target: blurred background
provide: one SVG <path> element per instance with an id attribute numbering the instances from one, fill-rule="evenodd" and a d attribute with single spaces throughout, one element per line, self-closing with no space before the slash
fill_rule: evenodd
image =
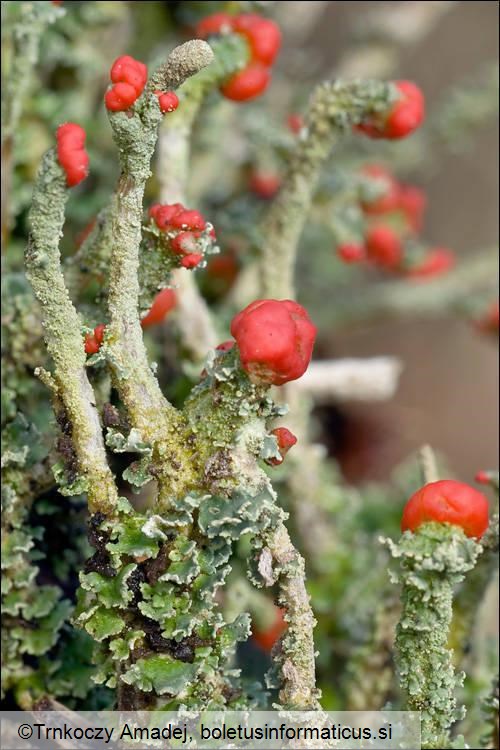
<path id="1" fill-rule="evenodd" d="M 476 335 L 467 323 L 452 316 L 437 319 L 408 319 L 368 323 L 332 336 L 326 353 L 337 356 L 368 356 L 384 353 L 401 357 L 405 366 L 396 396 L 388 403 L 345 406 L 344 444 L 339 451 L 345 473 L 352 479 L 385 477 L 392 466 L 426 440 L 447 457 L 450 466 L 463 481 L 469 481 L 480 467 L 498 465 L 498 355 L 495 342 Z M 402 6 L 441 6 L 442 16 L 437 10 L 435 22 L 423 38 L 399 48 L 398 76 L 417 81 L 425 93 L 430 112 L 452 84 L 475 77 L 484 66 L 498 58 L 498 4 L 491 2 L 464 2 L 444 3 L 410 2 L 372 3 L 329 2 L 323 4 L 319 22 L 307 41 L 314 49 L 320 40 L 323 72 L 333 71 L 342 61 L 351 42 L 353 30 L 364 30 L 375 6 L 385 6 L 393 17 L 393 23 L 411 23 L 416 16 L 398 17 Z M 484 248 L 494 247 L 498 241 L 498 123 L 495 117 L 479 128 L 467 146 L 458 152 L 443 150 L 439 155 L 439 162 L 430 173 L 420 172 L 416 181 L 427 193 L 429 201 L 424 230 L 425 235 L 455 251 L 462 259 Z M 288 3 L 291 14 L 299 3 Z"/>

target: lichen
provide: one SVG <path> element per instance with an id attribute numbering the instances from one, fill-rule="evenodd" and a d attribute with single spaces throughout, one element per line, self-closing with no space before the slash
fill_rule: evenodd
<path id="1" fill-rule="evenodd" d="M 449 742 L 449 731 L 452 724 L 464 716 L 464 707 L 457 707 L 456 690 L 463 682 L 463 673 L 455 674 L 451 652 L 447 645 L 452 616 L 453 589 L 474 566 L 482 548 L 476 541 L 465 536 L 461 528 L 445 524 L 427 523 L 420 527 L 416 533 L 405 532 L 398 544 L 386 539 L 391 555 L 399 561 L 399 570 L 392 574 L 392 581 L 401 585 L 402 611 L 396 634 L 396 662 L 401 685 L 406 695 L 407 709 L 421 712 L 422 746 L 426 748 L 446 747 Z"/>

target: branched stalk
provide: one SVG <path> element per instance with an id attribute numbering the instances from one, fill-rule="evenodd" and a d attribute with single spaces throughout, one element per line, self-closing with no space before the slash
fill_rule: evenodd
<path id="1" fill-rule="evenodd" d="M 313 631 L 315 622 L 305 587 L 304 561 L 293 546 L 284 523 L 280 521 L 263 539 L 277 567 L 281 602 L 287 610 L 288 630 L 282 642 L 283 654 L 281 666 L 282 685 L 280 692 L 280 700 L 283 706 L 298 709 L 319 708 L 318 693 L 315 686 L 315 665 Z M 174 118 L 167 119 L 162 127 L 160 149 L 161 200 L 167 202 L 184 201 L 186 197 L 190 139 L 193 122 L 205 95 L 227 75 L 230 56 L 223 50 L 226 57 L 226 67 L 213 67 L 185 84 L 186 107 L 180 106 Z M 209 312 L 191 277 L 181 271 L 176 276 L 176 282 L 181 287 L 179 321 L 183 327 L 181 331 L 183 343 L 191 343 L 191 349 L 198 357 L 217 342 Z M 240 65 L 243 50 L 234 48 L 234 66 Z M 194 317 L 198 323 L 193 327 Z M 221 50 L 217 59 L 221 61 Z M 219 44 L 228 42 L 222 39 Z"/>
<path id="2" fill-rule="evenodd" d="M 156 143 L 161 114 L 154 90 L 172 90 L 212 61 L 213 57 L 209 45 L 199 40 L 188 42 L 175 49 L 164 66 L 154 75 L 147 88 L 142 109 L 131 116 L 127 113 L 110 114 L 114 139 L 119 149 L 122 172 L 117 187 L 113 209 L 110 215 L 112 241 L 108 305 L 111 319 L 106 340 L 110 363 L 116 387 L 129 415 L 132 426 L 139 430 L 143 439 L 151 444 L 159 466 L 160 502 L 170 494 L 178 494 L 193 482 L 192 454 L 184 448 L 181 437 L 186 427 L 180 415 L 166 400 L 149 365 L 138 314 L 139 284 L 138 275 L 144 188 L 150 173 L 150 163 Z"/>
<path id="3" fill-rule="evenodd" d="M 77 461 L 79 474 L 83 478 L 91 511 L 107 514 L 113 511 L 117 498 L 116 486 L 108 465 L 93 391 L 88 379 L 85 367 L 86 360 L 79 316 L 70 299 L 65 284 L 60 261 L 59 242 L 64 222 L 64 209 L 68 194 L 65 175 L 56 158 L 55 150 L 51 149 L 44 157 L 35 185 L 30 216 L 31 230 L 25 257 L 27 275 L 40 306 L 46 344 L 54 364 L 54 377 L 41 373 L 52 390 L 63 431 L 69 431 Z"/>
<path id="4" fill-rule="evenodd" d="M 356 82 L 348 84 L 325 83 L 316 90 L 306 122 L 304 133 L 291 159 L 289 168 L 281 189 L 264 220 L 261 229 L 260 285 L 262 298 L 294 298 L 293 278 L 298 244 L 307 217 L 315 187 L 322 167 L 337 137 L 358 122 L 368 113 L 386 109 L 394 93 L 391 85 L 372 82 Z M 281 522 L 266 535 L 266 548 L 281 567 L 282 573 L 278 578 L 281 602 L 287 610 L 288 630 L 283 639 L 284 656 L 281 662 L 282 685 L 279 698 L 284 706 L 298 708 L 317 708 L 319 695 L 315 687 L 315 670 L 313 630 L 315 623 L 305 585 L 305 570 L 304 561 L 293 545 L 284 524 Z"/>
<path id="5" fill-rule="evenodd" d="M 303 133 L 291 158 L 288 170 L 279 193 L 262 224 L 262 252 L 260 260 L 260 275 L 264 297 L 293 298 L 293 276 L 299 239 L 306 221 L 315 187 L 322 167 L 337 140 L 369 113 L 386 110 L 394 95 L 394 90 L 391 85 L 373 81 L 356 81 L 351 83 L 331 82 L 322 84 L 315 91 L 306 120 Z"/>
<path id="6" fill-rule="evenodd" d="M 179 91 L 180 103 L 178 110 L 163 121 L 160 130 L 158 157 L 158 171 L 160 186 L 160 199 L 162 203 L 187 202 L 190 152 L 192 129 L 206 96 L 218 86 L 226 77 L 240 68 L 248 60 L 248 47 L 240 35 L 231 35 L 211 42 L 215 58 L 213 63 L 203 71 L 183 84 Z M 214 321 L 208 307 L 199 290 L 192 273 L 179 269 L 172 272 L 173 284 L 178 290 L 178 301 L 176 320 L 183 345 L 194 360 L 202 360 L 209 349 L 217 345 L 218 339 Z"/>

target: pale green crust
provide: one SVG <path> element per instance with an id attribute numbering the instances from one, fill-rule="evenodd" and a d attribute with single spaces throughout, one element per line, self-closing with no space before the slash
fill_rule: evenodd
<path id="1" fill-rule="evenodd" d="M 464 716 L 464 707 L 457 707 L 456 690 L 463 682 L 463 673 L 455 674 L 452 652 L 448 646 L 454 589 L 474 567 L 483 547 L 478 542 L 466 536 L 460 527 L 431 522 L 422 525 L 416 533 L 405 532 L 398 543 L 387 540 L 391 555 L 399 561 L 399 570 L 392 575 L 393 582 L 401 584 L 402 612 L 396 635 L 396 663 L 402 688 L 406 695 L 407 710 L 421 711 L 422 748 L 449 747 L 451 724 Z"/>

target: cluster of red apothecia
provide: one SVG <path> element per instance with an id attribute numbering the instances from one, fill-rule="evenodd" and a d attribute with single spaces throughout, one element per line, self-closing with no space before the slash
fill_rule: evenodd
<path id="1" fill-rule="evenodd" d="M 393 84 L 399 96 L 389 109 L 383 112 L 370 114 L 362 122 L 355 126 L 355 131 L 362 133 L 372 138 L 393 140 L 406 137 L 422 124 L 425 114 L 425 101 L 422 91 L 415 83 L 405 80 L 398 80 Z"/>
<path id="2" fill-rule="evenodd" d="M 415 532 L 421 525 L 432 522 L 455 525 L 461 527 L 467 536 L 479 539 L 487 529 L 489 521 L 489 504 L 487 498 L 476 489 L 464 483 L 453 480 L 446 479 L 428 483 L 417 491 L 407 502 L 404 508 L 401 525 L 401 530 Z M 476 477 L 476 481 L 485 481 L 483 476 Z"/>
<path id="3" fill-rule="evenodd" d="M 411 279 L 428 279 L 446 273 L 455 265 L 455 257 L 452 251 L 444 247 L 422 248 L 414 241 L 421 229 L 426 205 L 426 196 L 418 187 L 399 183 L 387 168 L 378 164 L 364 166 L 361 176 L 369 181 L 370 193 L 376 183 L 382 190 L 375 198 L 361 194 L 360 205 L 366 220 L 366 228 L 363 241 L 341 243 L 337 248 L 338 257 L 345 263 L 369 263 L 388 272 L 395 273 Z"/>
<path id="4" fill-rule="evenodd" d="M 130 56 L 126 55 L 117 58 L 110 69 L 110 78 L 113 85 L 105 94 L 105 105 L 108 110 L 115 112 L 128 110 L 132 106 L 142 93 L 146 84 L 148 74 L 146 65 Z M 177 95 L 171 91 L 167 92 L 155 91 L 161 111 L 165 113 L 174 111 L 179 103 Z"/>
<path id="5" fill-rule="evenodd" d="M 196 26 L 196 33 L 198 37 L 205 39 L 213 35 L 224 33 L 236 33 L 242 35 L 248 43 L 250 52 L 250 60 L 244 69 L 234 74 L 221 85 L 220 90 L 225 97 L 234 101 L 246 101 L 254 98 L 264 92 L 268 86 L 271 78 L 271 67 L 279 51 L 281 44 L 281 31 L 274 21 L 255 14 L 241 14 L 233 16 L 226 13 L 216 13 L 202 19 Z"/>
<path id="6" fill-rule="evenodd" d="M 258 646 L 261 650 L 270 653 L 274 645 L 285 632 L 287 628 L 287 623 L 284 618 L 287 610 L 275 606 L 273 622 L 266 629 L 259 627 L 257 623 L 252 623 L 252 640 L 254 644 Z"/>
<path id="7" fill-rule="evenodd" d="M 173 204 L 154 204 L 149 211 L 149 215 L 161 233 L 165 233 L 169 250 L 179 258 L 179 263 L 183 268 L 192 269 L 197 267 L 204 258 L 204 250 L 209 245 L 214 245 L 216 237 L 213 227 L 207 232 L 207 223 L 199 211 L 187 209 L 180 203 Z"/>
<path id="8" fill-rule="evenodd" d="M 67 123 L 60 126 L 57 130 L 56 136 L 57 142 L 57 154 L 58 160 L 66 175 L 66 181 L 69 188 L 78 185 L 88 174 L 89 164 L 89 158 L 85 148 L 86 135 L 84 129 L 80 126 L 74 123 Z"/>

